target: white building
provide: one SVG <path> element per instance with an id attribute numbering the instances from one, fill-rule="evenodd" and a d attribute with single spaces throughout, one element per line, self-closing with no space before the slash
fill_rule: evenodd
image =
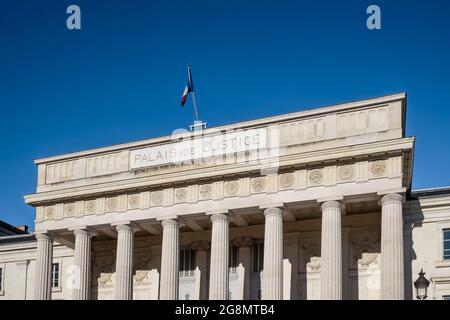
<path id="1" fill-rule="evenodd" d="M 35 235 L 0 237 L 0 298 L 9 299 L 335 299 L 415 299 L 413 283 L 422 267 L 430 281 L 429 299 L 442 299 L 450 296 L 450 189 L 411 191 L 414 138 L 405 136 L 406 94 L 383 97 L 201 130 L 37 160 L 38 177 L 36 193 L 25 197 L 26 203 L 36 208 Z"/>

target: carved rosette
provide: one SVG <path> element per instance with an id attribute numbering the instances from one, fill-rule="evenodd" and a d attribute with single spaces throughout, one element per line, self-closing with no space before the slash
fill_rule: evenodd
<path id="1" fill-rule="evenodd" d="M 340 181 L 348 181 L 354 178 L 354 166 L 352 165 L 342 165 L 344 166 L 340 166 L 338 170 L 339 178 Z"/>
<path id="2" fill-rule="evenodd" d="M 86 201 L 85 208 L 87 214 L 94 214 L 96 211 L 96 200 L 88 200 L 90 201 Z"/>
<path id="3" fill-rule="evenodd" d="M 322 183 L 323 175 L 323 174 L 321 169 L 314 169 L 309 172 L 309 182 L 313 185 L 317 185 Z"/>
<path id="4" fill-rule="evenodd" d="M 162 203 L 164 199 L 164 195 L 163 191 L 156 191 L 151 193 L 151 200 L 153 205 L 158 205 L 162 204 Z"/>
<path id="5" fill-rule="evenodd" d="M 239 190 L 239 182 L 237 181 L 228 181 L 226 182 L 225 183 L 225 192 L 227 196 L 234 196 L 238 194 Z"/>
<path id="6" fill-rule="evenodd" d="M 265 177 L 257 177 L 252 180 L 252 187 L 253 191 L 257 193 L 260 192 L 264 192 L 266 188 L 267 183 Z"/>
<path id="7" fill-rule="evenodd" d="M 177 202 L 181 202 L 186 201 L 187 195 L 187 193 L 186 188 L 175 189 L 175 199 Z"/>
<path id="8" fill-rule="evenodd" d="M 205 185 L 201 185 L 199 188 L 199 196 L 200 200 L 206 200 L 211 198 L 212 193 L 212 189 L 211 185 L 207 184 Z"/>
<path id="9" fill-rule="evenodd" d="M 289 188 L 293 186 L 294 182 L 294 174 L 292 173 L 284 173 L 286 174 L 281 174 L 279 177 L 279 184 L 281 188 Z"/>
<path id="10" fill-rule="evenodd" d="M 370 168 L 371 174 L 375 177 L 380 177 L 385 175 L 386 171 L 386 161 L 384 160 L 378 160 L 370 163 Z"/>
<path id="11" fill-rule="evenodd" d="M 64 205 L 64 216 L 69 217 L 74 216 L 75 214 L 75 203 L 68 203 Z"/>
<path id="12" fill-rule="evenodd" d="M 139 208 L 139 202 L 140 198 L 139 194 L 133 194 L 128 196 L 128 208 L 131 209 L 135 209 Z"/>
<path id="13" fill-rule="evenodd" d="M 45 208 L 45 218 L 48 219 L 54 219 L 55 217 L 56 211 L 54 206 L 50 206 Z"/>
<path id="14" fill-rule="evenodd" d="M 116 197 L 106 198 L 106 211 L 109 212 L 117 211 L 118 207 L 118 198 Z"/>

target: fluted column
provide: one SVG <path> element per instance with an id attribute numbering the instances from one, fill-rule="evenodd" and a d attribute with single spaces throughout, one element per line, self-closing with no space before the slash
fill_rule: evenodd
<path id="1" fill-rule="evenodd" d="M 321 261 L 320 284 L 320 296 L 322 300 L 338 300 L 342 299 L 342 251 L 341 228 L 341 203 L 337 201 L 328 201 L 321 204 L 322 214 L 321 247 Z"/>
<path id="2" fill-rule="evenodd" d="M 262 300 L 282 300 L 283 296 L 283 224 L 282 209 L 273 207 L 264 210 L 265 220 L 264 250 L 263 273 Z"/>
<path id="3" fill-rule="evenodd" d="M 92 231 L 84 229 L 78 229 L 74 230 L 75 240 L 74 263 L 77 268 L 77 282 L 73 291 L 73 300 L 89 300 L 90 298 L 91 265 L 91 240 L 94 234 Z"/>
<path id="4" fill-rule="evenodd" d="M 210 270 L 210 281 L 209 300 L 228 300 L 228 285 L 229 253 L 229 219 L 227 215 L 223 214 L 214 214 L 211 216 L 212 226 L 211 255 Z"/>
<path id="5" fill-rule="evenodd" d="M 179 224 L 176 220 L 170 219 L 166 219 L 161 222 L 163 229 L 163 231 L 161 265 L 160 298 L 162 300 L 178 300 L 179 260 Z"/>
<path id="6" fill-rule="evenodd" d="M 402 210 L 403 196 L 399 194 L 389 194 L 382 197 L 380 201 L 382 207 L 381 220 L 381 291 L 383 300 L 404 300 L 404 258 L 403 235 L 403 214 Z"/>
<path id="7" fill-rule="evenodd" d="M 115 274 L 114 297 L 115 300 L 132 300 L 133 292 L 133 240 L 135 229 L 134 227 L 128 224 L 123 224 L 121 225 L 117 225 L 116 228 L 118 234 L 117 239 L 116 270 Z"/>
<path id="8" fill-rule="evenodd" d="M 51 300 L 51 270 L 53 258 L 53 236 L 48 234 L 42 233 L 36 234 L 37 244 L 36 271 L 35 275 L 35 279 L 34 300 Z"/>
<path id="9" fill-rule="evenodd" d="M 200 272 L 200 281 L 199 296 L 199 300 L 207 300 L 207 258 L 209 246 L 209 242 L 200 240 L 195 242 L 191 246 L 191 248 L 196 251 L 196 261 L 197 267 Z"/>
<path id="10" fill-rule="evenodd" d="M 239 252 L 238 254 L 239 258 L 239 262 L 241 263 L 244 270 L 244 276 L 243 283 L 244 285 L 242 294 L 243 300 L 250 300 L 251 280 L 251 276 L 250 278 L 251 272 L 251 247 L 253 243 L 253 238 L 246 236 L 244 237 L 240 237 L 233 240 L 233 245 L 239 248 Z"/>

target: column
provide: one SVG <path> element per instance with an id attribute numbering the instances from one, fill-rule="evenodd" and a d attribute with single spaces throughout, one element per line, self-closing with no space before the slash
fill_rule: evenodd
<path id="1" fill-rule="evenodd" d="M 37 244 L 36 272 L 35 277 L 34 300 L 51 300 L 51 270 L 53 258 L 53 236 L 48 234 L 42 233 L 36 234 Z"/>
<path id="2" fill-rule="evenodd" d="M 253 243 L 253 239 L 250 237 L 239 237 L 234 240 L 233 243 L 234 246 L 239 248 L 239 261 L 244 269 L 244 276 L 243 283 L 244 281 L 243 296 L 243 300 L 250 300 L 251 280 L 251 269 L 250 271 L 251 265 L 251 247 Z"/>
<path id="3" fill-rule="evenodd" d="M 381 216 L 381 292 L 383 300 L 404 300 L 404 270 L 403 225 L 403 214 L 402 210 L 403 196 L 399 194 L 389 194 L 382 197 L 380 201 L 382 209 Z"/>
<path id="4" fill-rule="evenodd" d="M 282 211 L 280 208 L 272 207 L 264 210 L 265 220 L 264 250 L 263 273 L 262 300 L 283 300 L 283 220 Z"/>
<path id="5" fill-rule="evenodd" d="M 132 300 L 133 278 L 133 239 L 135 228 L 128 224 L 116 225 L 117 234 L 117 243 L 116 266 L 115 278 L 114 293 L 114 300 Z"/>
<path id="6" fill-rule="evenodd" d="M 94 234 L 92 231 L 84 229 L 78 229 L 74 230 L 75 240 L 74 263 L 77 268 L 78 275 L 77 282 L 73 291 L 72 295 L 73 300 L 89 300 L 90 298 L 91 265 L 91 240 Z"/>
<path id="7" fill-rule="evenodd" d="M 320 285 L 320 296 L 322 300 L 338 300 L 342 299 L 342 251 L 341 228 L 341 203 L 337 201 L 328 201 L 321 204 L 322 214 L 321 247 L 321 262 Z"/>
<path id="8" fill-rule="evenodd" d="M 229 253 L 229 219 L 227 215 L 218 213 L 211 216 L 212 226 L 211 254 L 210 271 L 210 281 L 209 300 L 228 300 L 228 285 Z"/>
<path id="9" fill-rule="evenodd" d="M 196 251 L 196 265 L 200 272 L 200 281 L 199 296 L 199 300 L 207 300 L 207 256 L 209 247 L 209 243 L 206 241 L 195 241 L 191 246 L 192 249 Z"/>
<path id="10" fill-rule="evenodd" d="M 160 300 L 178 300 L 179 270 L 179 224 L 176 220 L 170 219 L 166 219 L 161 222 L 163 229 L 162 249 L 161 258 L 161 270 L 160 293 Z"/>

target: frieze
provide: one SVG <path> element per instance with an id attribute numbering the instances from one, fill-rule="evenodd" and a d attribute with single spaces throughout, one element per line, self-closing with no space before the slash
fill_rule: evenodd
<path id="1" fill-rule="evenodd" d="M 279 176 L 279 182 L 280 188 L 285 189 L 292 187 L 294 183 L 295 177 L 294 173 L 285 173 L 280 175 Z"/>
<path id="2" fill-rule="evenodd" d="M 378 160 L 376 161 L 370 162 L 370 171 L 373 177 L 380 177 L 385 175 L 386 171 L 386 161 L 384 160 Z"/>
<path id="3" fill-rule="evenodd" d="M 162 204 L 164 199 L 164 195 L 163 191 L 159 190 L 151 193 L 151 199 L 152 205 L 160 205 Z"/>
<path id="4" fill-rule="evenodd" d="M 128 209 L 138 209 L 140 206 L 140 195 L 138 194 L 132 194 L 127 197 L 128 201 Z"/>
<path id="5" fill-rule="evenodd" d="M 76 208 L 76 204 L 74 203 L 66 203 L 64 206 L 64 216 L 66 217 L 70 217 L 75 215 Z"/>
<path id="6" fill-rule="evenodd" d="M 175 189 L 175 201 L 178 202 L 182 202 L 186 201 L 187 196 L 187 192 L 186 188 L 177 188 L 179 189 Z"/>
<path id="7" fill-rule="evenodd" d="M 97 205 L 96 204 L 96 200 L 88 200 L 90 201 L 86 201 L 85 206 L 85 210 L 86 214 L 95 214 L 96 212 Z"/>
<path id="8" fill-rule="evenodd" d="M 349 181 L 353 179 L 354 175 L 354 165 L 342 165 L 344 166 L 340 166 L 338 171 L 339 173 L 339 179 L 342 181 Z"/>
<path id="9" fill-rule="evenodd" d="M 309 181 L 311 185 L 318 185 L 322 183 L 323 174 L 321 169 L 314 169 L 309 172 Z"/>
<path id="10" fill-rule="evenodd" d="M 54 219 L 55 217 L 55 206 L 49 206 L 45 208 L 45 219 Z"/>
<path id="11" fill-rule="evenodd" d="M 265 191 L 267 183 L 265 177 L 256 177 L 258 178 L 253 178 L 251 183 L 252 189 L 254 193 L 260 193 Z"/>
<path id="12" fill-rule="evenodd" d="M 106 199 L 106 212 L 113 212 L 118 210 L 118 204 L 119 202 L 118 197 L 111 197 Z"/>
<path id="13" fill-rule="evenodd" d="M 239 190 L 239 181 L 229 181 L 225 182 L 225 191 L 227 196 L 235 196 L 238 194 Z"/>
<path id="14" fill-rule="evenodd" d="M 304 168 L 290 172 L 272 173 L 266 176 L 252 177 L 245 177 L 237 179 L 203 184 L 194 184 L 177 188 L 169 188 L 152 191 L 137 192 L 115 196 L 97 198 L 46 206 L 37 210 L 36 220 L 51 220 L 65 217 L 80 216 L 93 214 L 100 215 L 106 212 L 125 212 L 129 210 L 138 209 L 142 210 L 159 206 L 170 206 L 180 203 L 193 203 L 206 200 L 220 200 L 226 197 L 245 197 L 254 194 L 278 192 L 290 189 L 301 192 L 311 187 L 323 186 L 328 187 L 346 183 L 363 183 L 373 179 L 384 178 L 395 179 L 403 177 L 401 156 L 384 159 L 359 161 L 354 163 L 336 163 L 322 167 Z"/>
<path id="15" fill-rule="evenodd" d="M 205 184 L 207 185 L 203 185 L 199 186 L 199 200 L 207 200 L 211 198 L 212 190 L 212 188 L 210 184 Z"/>

